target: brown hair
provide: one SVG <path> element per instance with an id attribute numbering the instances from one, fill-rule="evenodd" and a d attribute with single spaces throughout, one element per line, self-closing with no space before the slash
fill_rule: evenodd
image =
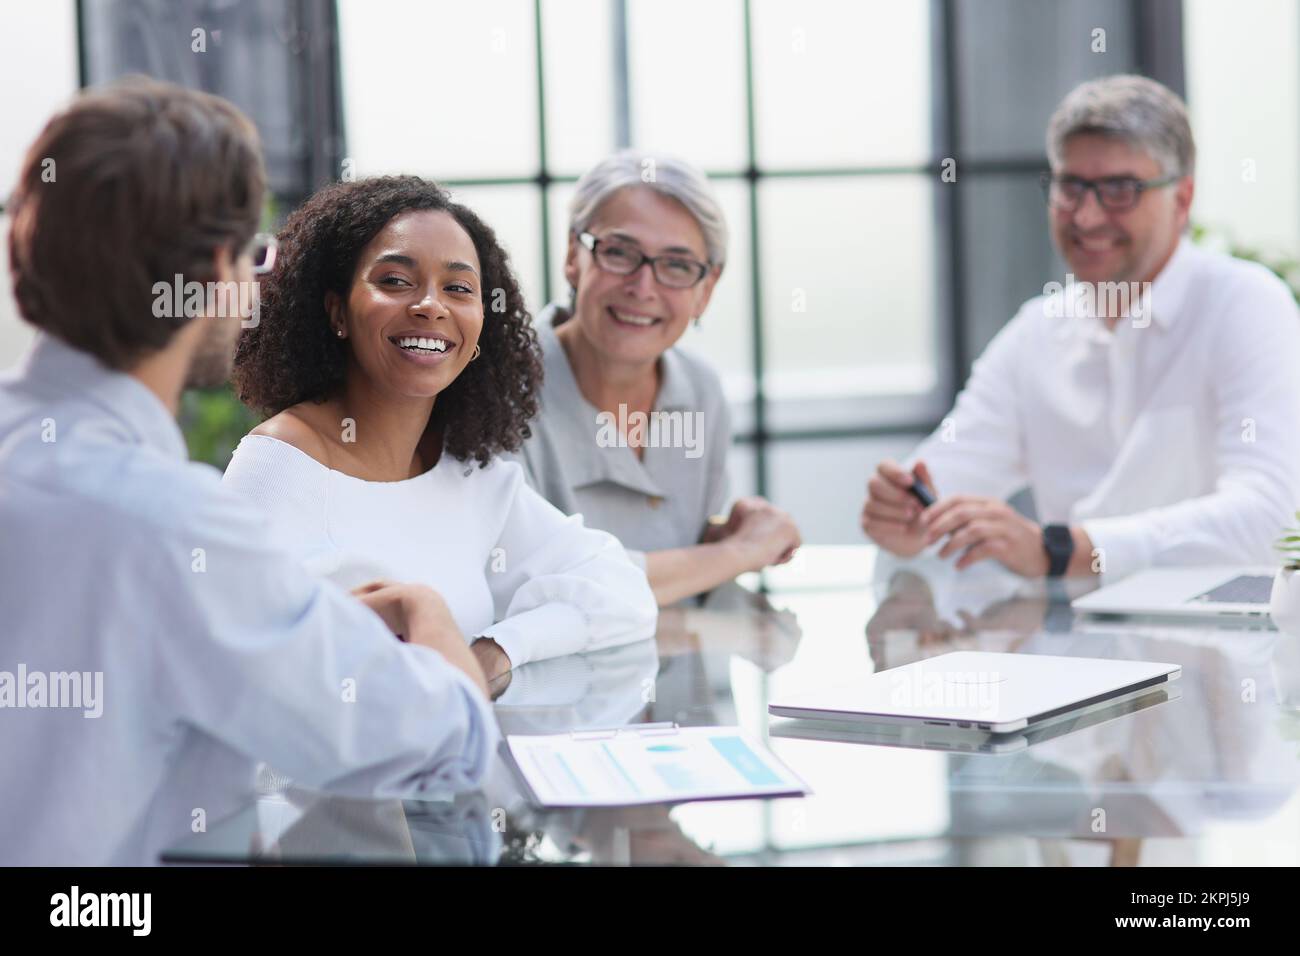
<path id="1" fill-rule="evenodd" d="M 265 180 L 256 130 L 249 119 L 230 103 L 213 95 L 135 76 L 109 87 L 85 92 L 46 125 L 25 156 L 11 201 L 10 262 L 18 306 L 25 320 L 115 369 L 126 369 L 151 352 L 165 347 L 186 317 L 156 318 L 153 309 L 153 284 L 210 280 L 214 250 L 229 246 L 233 259 L 252 238 L 261 217 Z"/>

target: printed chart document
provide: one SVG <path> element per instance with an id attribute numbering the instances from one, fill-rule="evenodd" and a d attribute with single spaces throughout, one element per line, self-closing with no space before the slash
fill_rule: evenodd
<path id="1" fill-rule="evenodd" d="M 625 728 L 535 736 L 508 736 L 508 746 L 519 769 L 540 805 L 548 807 L 590 807 L 683 802 L 687 801 L 805 795 L 807 787 L 768 750 L 738 727 L 675 727 L 671 725 L 634 725 Z"/>

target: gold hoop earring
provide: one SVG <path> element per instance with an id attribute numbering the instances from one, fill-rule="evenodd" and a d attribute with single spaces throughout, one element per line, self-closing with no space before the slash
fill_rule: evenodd
<path id="1" fill-rule="evenodd" d="M 475 348 L 471 356 L 470 361 L 476 360 L 481 354 L 481 348 L 476 342 Z"/>

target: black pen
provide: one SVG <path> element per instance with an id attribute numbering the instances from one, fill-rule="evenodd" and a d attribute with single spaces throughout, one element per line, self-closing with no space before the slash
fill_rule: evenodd
<path id="1" fill-rule="evenodd" d="M 937 498 L 935 494 L 929 487 L 929 486 L 918 477 L 914 477 L 914 480 L 908 490 L 920 503 L 924 507 L 928 507 L 932 505 L 936 502 Z"/>

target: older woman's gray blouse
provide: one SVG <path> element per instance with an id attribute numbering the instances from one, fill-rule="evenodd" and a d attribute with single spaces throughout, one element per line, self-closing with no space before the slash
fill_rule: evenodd
<path id="1" fill-rule="evenodd" d="M 619 437 L 621 433 L 613 416 L 604 416 L 582 396 L 554 326 L 570 318 L 567 310 L 552 303 L 534 321 L 543 352 L 545 376 L 538 415 L 531 423 L 532 435 L 517 456 L 532 486 L 563 512 L 583 514 L 586 525 L 604 530 L 619 538 L 633 559 L 644 565 L 644 552 L 696 545 L 711 515 L 722 512 L 728 500 L 727 456 L 730 443 L 729 413 L 717 374 L 701 360 L 674 347 L 661 356 L 661 381 L 653 412 L 641 425 L 651 440 L 641 460 Z"/>

